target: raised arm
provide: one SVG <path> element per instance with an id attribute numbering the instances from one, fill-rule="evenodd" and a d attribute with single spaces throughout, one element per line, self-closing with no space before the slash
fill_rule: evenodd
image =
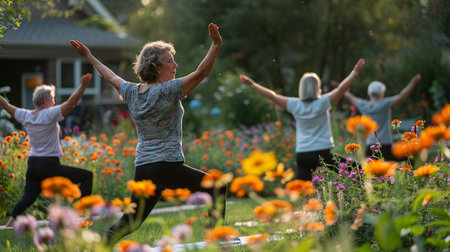
<path id="1" fill-rule="evenodd" d="M 357 97 L 353 95 L 353 94 L 348 91 L 344 94 L 344 97 L 348 99 L 352 104 L 352 105 L 356 106 L 357 104 Z"/>
<path id="2" fill-rule="evenodd" d="M 4 109 L 10 114 L 13 119 L 14 117 L 15 111 L 17 110 L 17 106 L 16 108 L 15 106 L 10 104 L 4 97 L 0 95 L 0 107 Z"/>
<path id="3" fill-rule="evenodd" d="M 264 87 L 260 85 L 247 76 L 243 75 L 240 75 L 240 80 L 262 95 L 263 96 L 267 98 L 276 104 L 286 110 L 288 97 L 284 96 L 278 94 L 272 90 Z"/>
<path id="4" fill-rule="evenodd" d="M 61 111 L 63 116 L 65 116 L 71 111 L 75 108 L 83 94 L 90 82 L 92 78 L 92 74 L 89 73 L 84 75 L 81 78 L 81 84 L 79 88 L 73 93 L 70 96 L 66 101 L 61 104 Z"/>
<path id="5" fill-rule="evenodd" d="M 399 104 L 405 100 L 409 95 L 412 91 L 416 85 L 421 79 L 421 75 L 419 74 L 414 75 L 406 87 L 402 89 L 402 91 L 398 94 L 394 96 L 392 102 L 392 106 L 395 106 Z"/>
<path id="6" fill-rule="evenodd" d="M 106 66 L 93 56 L 90 51 L 85 45 L 80 42 L 75 40 L 71 40 L 70 42 L 77 52 L 82 56 L 86 58 L 95 69 L 99 72 L 102 77 L 103 78 L 115 88 L 120 95 L 120 84 L 125 81 L 124 80 L 113 72 L 113 71 Z"/>
<path id="7" fill-rule="evenodd" d="M 210 74 L 219 51 L 222 43 L 222 39 L 220 35 L 218 26 L 214 24 L 210 23 L 209 26 L 209 35 L 212 41 L 212 43 L 206 55 L 195 71 L 188 75 L 183 78 L 183 89 L 184 95 L 187 95 L 198 86 L 198 84 Z"/>
<path id="8" fill-rule="evenodd" d="M 332 105 L 336 104 L 349 89 L 356 79 L 361 71 L 363 67 L 365 62 L 364 59 L 359 59 L 359 60 L 354 67 L 351 73 L 333 90 L 327 94 L 325 95 L 328 95 L 330 100 L 330 104 Z"/>

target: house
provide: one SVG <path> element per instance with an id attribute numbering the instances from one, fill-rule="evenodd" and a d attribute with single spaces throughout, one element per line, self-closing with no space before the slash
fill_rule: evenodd
<path id="1" fill-rule="evenodd" d="M 114 23 L 118 23 L 99 0 L 85 0 L 81 10 L 77 11 L 68 18 L 51 18 L 39 19 L 42 13 L 38 10 L 32 10 L 32 16 L 29 22 L 25 21 L 18 30 L 9 30 L 0 41 L 0 68 L 2 73 L 0 77 L 0 86 L 11 86 L 11 91 L 7 96 L 12 104 L 26 108 L 33 108 L 31 97 L 35 87 L 43 83 L 56 85 L 56 95 L 55 99 L 57 104 L 67 99 L 80 84 L 80 77 L 87 72 L 93 73 L 93 79 L 82 100 L 81 107 L 91 104 L 99 105 L 104 108 L 114 104 L 124 104 L 119 99 L 118 94 L 93 69 L 91 65 L 75 52 L 69 41 L 73 39 L 79 40 L 88 46 L 95 54 L 97 58 L 117 72 L 122 75 L 124 70 L 118 67 L 128 60 L 123 56 L 123 52 L 130 42 L 122 32 L 112 32 L 92 27 L 83 27 L 78 25 L 79 21 L 95 15 Z M 56 2 L 58 9 L 63 10 L 72 8 L 80 0 L 63 0 Z M 75 119 L 80 120 L 80 108 L 74 113 Z M 102 110 L 95 112 L 102 114 Z"/>

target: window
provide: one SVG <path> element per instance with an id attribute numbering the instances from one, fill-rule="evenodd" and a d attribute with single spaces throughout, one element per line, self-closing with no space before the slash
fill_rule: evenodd
<path id="1" fill-rule="evenodd" d="M 82 99 L 86 99 L 87 95 L 92 99 L 100 97 L 100 77 L 99 75 L 88 62 L 80 59 L 58 59 L 56 65 L 56 94 L 55 101 L 57 104 L 62 102 L 66 100 L 81 84 L 81 75 L 88 73 L 92 73 L 93 75 L 91 82 L 86 90 Z"/>

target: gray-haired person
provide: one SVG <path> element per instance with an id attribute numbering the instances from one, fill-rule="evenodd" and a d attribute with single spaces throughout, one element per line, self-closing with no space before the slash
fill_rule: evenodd
<path id="1" fill-rule="evenodd" d="M 240 80 L 248 85 L 253 89 L 279 106 L 285 109 L 292 114 L 296 122 L 296 144 L 297 178 L 303 180 L 311 180 L 313 171 L 320 165 L 321 157 L 326 164 L 333 164 L 333 155 L 330 150 L 334 145 L 331 133 L 331 128 L 329 116 L 329 111 L 332 106 L 337 103 L 353 84 L 364 65 L 364 60 L 360 59 L 356 64 L 351 72 L 337 87 L 327 94 L 321 95 L 321 79 L 314 73 L 305 73 L 300 80 L 299 85 L 299 97 L 288 97 L 280 95 L 273 91 L 258 84 L 250 78 L 242 74 Z"/>
<path id="2" fill-rule="evenodd" d="M 401 90 L 401 92 L 396 95 L 388 97 L 384 97 L 386 89 L 386 87 L 382 82 L 376 81 L 372 81 L 368 86 L 368 91 L 369 100 L 362 99 L 355 96 L 349 92 L 345 93 L 345 97 L 364 115 L 371 117 L 378 125 L 376 132 L 369 135 L 366 141 L 367 146 L 366 151 L 366 156 L 377 156 L 380 154 L 376 154 L 378 144 L 382 155 L 385 160 L 396 160 L 391 151 L 392 143 L 391 123 L 392 121 L 392 107 L 399 105 L 407 98 L 421 78 L 421 74 L 415 74 L 406 87 Z"/>
<path id="3" fill-rule="evenodd" d="M 55 105 L 55 87 L 52 85 L 41 85 L 35 88 L 32 97 L 35 110 L 22 109 L 10 104 L 6 99 L 0 96 L 0 107 L 4 109 L 17 121 L 23 125 L 29 137 L 30 149 L 28 157 L 28 168 L 26 174 L 25 188 L 22 198 L 15 204 L 10 218 L 5 227 L 12 227 L 16 217 L 24 212 L 37 198 L 40 194 L 41 190 L 41 183 L 44 179 L 49 177 L 60 176 L 68 178 L 74 183 L 80 184 L 81 196 L 91 195 L 92 189 L 93 172 L 87 170 L 60 164 L 60 158 L 63 154 L 59 136 L 60 128 L 58 122 L 64 119 L 67 114 L 74 109 L 91 80 L 92 74 L 86 74 L 81 77 L 81 85 L 66 101 L 59 105 Z"/>
<path id="4" fill-rule="evenodd" d="M 213 210 L 218 203 L 223 207 L 221 213 L 223 218 L 225 213 L 225 187 L 221 187 L 219 195 L 214 195 L 214 190 L 209 188 L 202 188 L 200 185 L 202 178 L 208 174 L 186 165 L 182 149 L 182 119 L 184 111 L 181 100 L 195 89 L 210 73 L 220 49 L 222 41 L 217 25 L 209 23 L 209 35 L 212 42 L 208 52 L 195 71 L 182 78 L 175 78 L 176 70 L 178 66 L 174 59 L 175 49 L 171 44 L 160 41 L 145 44 L 136 60 L 134 70 L 143 83 L 136 84 L 126 81 L 118 76 L 94 57 L 86 46 L 77 41 L 70 41 L 79 54 L 86 58 L 108 83 L 112 85 L 127 103 L 132 119 L 136 126 L 138 137 L 138 144 L 136 149 L 135 170 L 135 181 L 146 180 L 150 179 L 157 187 L 154 195 L 145 199 L 144 212 L 141 219 L 137 219 L 137 213 L 124 214 L 120 220 L 109 228 L 107 232 L 107 244 L 113 244 L 121 238 L 137 229 L 144 221 L 158 201 L 164 189 L 188 188 L 192 191 L 204 191 L 217 198 L 213 201 Z M 133 194 L 131 198 L 139 210 L 140 201 L 138 197 Z M 216 215 L 211 212 L 210 217 L 214 225 Z"/>

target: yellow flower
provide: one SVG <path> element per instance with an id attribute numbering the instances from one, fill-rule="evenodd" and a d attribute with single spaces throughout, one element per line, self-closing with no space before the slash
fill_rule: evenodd
<path id="1" fill-rule="evenodd" d="M 434 174 L 435 173 L 439 170 L 439 167 L 432 165 L 425 165 L 418 168 L 418 169 L 414 171 L 414 173 L 416 176 L 427 177 Z"/>
<path id="2" fill-rule="evenodd" d="M 65 198 L 69 201 L 71 201 L 75 198 L 79 198 L 81 195 L 81 193 L 77 185 L 73 184 L 70 180 L 70 179 L 64 177 L 56 176 L 57 177 L 52 177 L 44 179 L 41 183 L 42 193 L 44 197 L 55 197 L 56 195 L 60 195 Z"/>
<path id="3" fill-rule="evenodd" d="M 148 198 L 149 196 L 153 196 L 155 193 L 156 186 L 151 180 L 147 180 L 137 181 L 131 180 L 127 182 L 127 186 L 130 191 L 138 197 L 143 197 Z"/>
<path id="4" fill-rule="evenodd" d="M 242 168 L 245 173 L 249 175 L 254 175 L 259 176 L 265 172 L 271 170 L 273 170 L 277 165 L 277 161 L 276 157 L 274 153 L 264 153 L 257 149 L 250 154 L 250 156 L 242 161 Z"/>
<path id="5" fill-rule="evenodd" d="M 206 241 L 211 243 L 212 242 L 227 240 L 231 240 L 235 238 L 235 237 L 239 237 L 239 233 L 233 228 L 229 226 L 218 226 L 220 227 L 216 227 L 211 230 L 206 234 L 205 239 Z"/>
<path id="6" fill-rule="evenodd" d="M 330 201 L 331 202 L 328 202 L 324 210 L 324 218 L 326 225 L 332 225 L 335 223 L 336 219 L 336 207 L 334 203 Z"/>
<path id="7" fill-rule="evenodd" d="M 282 183 L 283 184 L 290 180 L 295 176 L 294 172 L 290 167 L 288 170 L 284 171 L 284 165 L 283 163 L 279 163 L 277 166 L 277 167 L 276 171 L 266 171 L 265 175 L 264 180 L 273 182 L 274 181 L 278 181 Z"/>
<path id="8" fill-rule="evenodd" d="M 257 192 L 261 191 L 264 187 L 264 183 L 262 182 L 258 176 L 252 175 L 247 175 L 247 176 L 235 178 L 232 182 L 230 188 L 231 193 L 236 193 L 236 196 L 241 197 L 243 197 L 249 189 L 250 190 L 257 191 Z"/>
<path id="9" fill-rule="evenodd" d="M 365 174 L 369 175 L 378 176 L 376 177 L 384 176 L 386 177 L 394 175 L 395 171 L 396 167 L 397 169 L 398 164 L 394 162 L 384 162 L 384 161 L 380 159 L 369 162 L 367 164 L 363 169 L 365 173 Z"/>
<path id="10" fill-rule="evenodd" d="M 346 123 L 347 129 L 351 134 L 358 135 L 360 132 L 366 138 L 377 129 L 378 124 L 374 121 L 368 116 L 353 116 L 348 119 Z"/>
<path id="11" fill-rule="evenodd" d="M 359 151 L 361 148 L 361 146 L 359 144 L 351 143 L 349 144 L 348 144 L 345 146 L 345 150 L 347 153 Z"/>
<path id="12" fill-rule="evenodd" d="M 105 202 L 101 196 L 102 195 L 89 195 L 82 198 L 74 204 L 74 207 L 79 213 L 81 215 L 86 211 L 98 206 L 100 207 L 105 205 Z"/>

